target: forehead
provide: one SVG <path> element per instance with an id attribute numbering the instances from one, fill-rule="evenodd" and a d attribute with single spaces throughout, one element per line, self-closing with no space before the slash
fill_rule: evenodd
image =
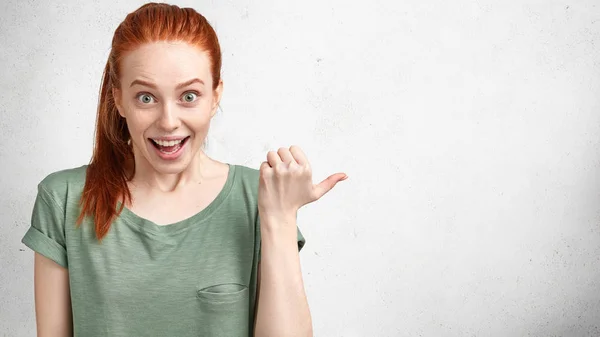
<path id="1" fill-rule="evenodd" d="M 182 42 L 156 42 L 145 44 L 126 54 L 121 61 L 121 82 L 124 87 L 128 86 L 134 79 L 143 79 L 151 81 L 155 83 L 160 87 L 169 87 L 196 77 L 200 78 L 207 86 L 212 85 L 212 79 L 210 67 L 210 61 L 206 52 L 195 46 Z"/>

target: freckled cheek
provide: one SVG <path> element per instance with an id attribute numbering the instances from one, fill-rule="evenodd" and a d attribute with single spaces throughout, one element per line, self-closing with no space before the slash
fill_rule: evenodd
<path id="1" fill-rule="evenodd" d="M 206 125 L 210 123 L 211 117 L 211 110 L 209 104 L 200 104 L 192 109 L 184 111 L 181 115 L 181 119 L 185 121 L 187 125 L 188 124 L 195 125 L 194 129 L 205 129 Z"/>
<path id="2" fill-rule="evenodd" d="M 136 112 L 127 117 L 127 122 L 128 128 L 133 137 L 144 137 L 144 133 L 152 126 L 153 120 L 150 115 Z"/>
<path id="3" fill-rule="evenodd" d="M 185 118 L 187 119 L 183 120 L 183 124 L 189 129 L 196 134 L 202 134 L 207 132 L 209 127 L 209 120 L 205 118 Z"/>

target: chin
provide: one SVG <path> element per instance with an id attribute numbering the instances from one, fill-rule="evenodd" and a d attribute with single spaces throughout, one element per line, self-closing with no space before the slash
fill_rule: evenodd
<path id="1" fill-rule="evenodd" d="M 183 172 L 189 165 L 189 161 L 184 162 L 172 163 L 157 163 L 155 160 L 151 165 L 154 170 L 158 173 L 161 174 L 177 174 Z"/>

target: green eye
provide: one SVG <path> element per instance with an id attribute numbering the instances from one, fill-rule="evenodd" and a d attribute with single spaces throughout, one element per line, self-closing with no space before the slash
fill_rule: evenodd
<path id="1" fill-rule="evenodd" d="M 152 102 L 153 101 L 153 97 L 151 95 L 147 94 L 141 94 L 137 97 L 139 101 L 145 104 L 148 104 Z"/>
<path id="2" fill-rule="evenodd" d="M 197 97 L 197 94 L 193 92 L 187 92 L 183 97 L 184 101 L 190 103 L 195 101 Z"/>

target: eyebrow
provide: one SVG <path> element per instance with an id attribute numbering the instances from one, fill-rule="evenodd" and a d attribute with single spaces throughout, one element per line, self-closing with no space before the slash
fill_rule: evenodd
<path id="1" fill-rule="evenodd" d="M 203 85 L 204 85 L 204 82 L 198 78 L 195 78 L 177 85 L 175 90 L 177 90 L 190 85 L 197 82 Z M 135 80 L 131 83 L 130 87 L 131 87 L 137 84 L 140 85 L 147 86 L 152 88 L 157 89 L 157 86 L 154 84 L 146 81 L 140 80 Z"/>

